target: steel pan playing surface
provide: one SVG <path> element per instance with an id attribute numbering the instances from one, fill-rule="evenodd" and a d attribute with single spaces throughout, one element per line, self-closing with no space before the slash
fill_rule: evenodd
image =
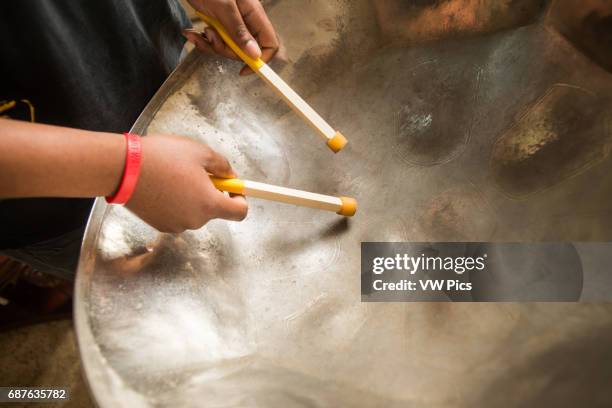
<path id="1" fill-rule="evenodd" d="M 606 406 L 612 402 L 607 388 L 612 380 L 612 306 L 591 304 L 360 303 L 360 241 L 561 241 L 566 240 L 603 241 L 612 239 L 612 162 L 609 158 L 612 84 L 611 75 L 577 50 L 548 23 L 555 6 L 525 0 L 522 8 L 503 9 L 497 2 L 445 1 L 444 6 L 462 5 L 485 19 L 478 25 L 468 17 L 446 30 L 416 30 L 444 18 L 442 8 L 425 3 L 388 9 L 391 2 L 269 2 L 269 12 L 284 42 L 289 63 L 273 66 L 316 110 L 349 139 L 349 146 L 335 157 L 313 131 L 257 78 L 238 78 L 239 63 L 191 53 L 151 102 L 132 130 L 142 133 L 165 132 L 195 137 L 227 156 L 243 178 L 334 195 L 353 195 L 359 200 L 359 212 L 349 221 L 335 215 L 252 199 L 248 218 L 242 223 L 214 221 L 201 230 L 177 235 L 161 235 L 124 209 L 97 201 L 85 240 L 77 280 L 75 318 L 81 354 L 89 383 L 99 406 L 288 407 L 298 406 L 335 407 Z"/>

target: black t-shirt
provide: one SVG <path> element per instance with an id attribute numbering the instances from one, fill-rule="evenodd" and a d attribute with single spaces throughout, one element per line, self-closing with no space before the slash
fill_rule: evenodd
<path id="1" fill-rule="evenodd" d="M 36 122 L 100 131 L 123 132 L 129 129 L 147 103 L 177 63 L 184 41 L 180 30 L 190 24 L 177 0 L 2 0 L 0 5 L 0 116 L 30 119 L 33 113 Z M 17 247 L 47 239 L 82 226 L 88 215 L 92 200 L 58 199 L 30 200 L 0 200 L 0 247 Z"/>

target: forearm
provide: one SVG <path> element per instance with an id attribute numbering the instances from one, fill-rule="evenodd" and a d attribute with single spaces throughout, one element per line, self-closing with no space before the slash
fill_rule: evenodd
<path id="1" fill-rule="evenodd" d="M 125 142 L 122 135 L 110 133 L 95 132 L 0 119 L 0 198 L 35 197 L 91 197 L 112 195 L 117 188 L 122 176 L 125 157 Z"/>

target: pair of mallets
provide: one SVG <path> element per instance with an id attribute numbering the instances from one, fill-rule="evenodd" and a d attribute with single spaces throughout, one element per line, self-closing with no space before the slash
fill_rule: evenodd
<path id="1" fill-rule="evenodd" d="M 286 103 L 308 123 L 325 140 L 328 147 L 335 153 L 339 152 L 347 143 L 346 139 L 340 132 L 336 131 L 260 58 L 254 59 L 245 54 L 242 50 L 232 39 L 219 21 L 198 12 L 198 14 L 207 25 L 215 29 L 230 48 L 261 78 L 284 99 Z M 335 197 L 266 184 L 252 181 L 236 179 L 226 179 L 210 177 L 214 184 L 219 190 L 237 194 L 323 210 L 332 211 L 344 216 L 353 216 L 357 208 L 357 203 L 355 199 L 347 197 Z"/>

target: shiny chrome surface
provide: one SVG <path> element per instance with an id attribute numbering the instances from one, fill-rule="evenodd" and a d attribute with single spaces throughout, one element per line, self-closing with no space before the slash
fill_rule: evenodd
<path id="1" fill-rule="evenodd" d="M 612 305 L 600 304 L 360 303 L 360 241 L 478 240 L 483 241 L 612 241 L 612 129 L 612 78 L 598 58 L 591 59 L 574 47 L 576 36 L 558 34 L 557 20 L 569 27 L 561 2 L 448 0 L 444 1 L 267 1 L 269 13 L 285 43 L 287 61 L 273 67 L 325 117 L 346 135 L 350 144 L 338 155 L 330 154 L 307 126 L 257 78 L 238 78 L 239 63 L 192 53 L 162 88 L 134 126 L 136 133 L 167 132 L 189 135 L 207 143 L 230 158 L 241 177 L 326 194 L 350 194 L 359 199 L 359 214 L 349 221 L 332 214 L 251 199 L 249 217 L 242 223 L 214 221 L 201 230 L 178 235 L 160 235 L 123 209 L 97 201 L 84 242 L 76 289 L 75 320 L 86 376 L 101 407 L 181 406 L 190 407 L 471 407 L 610 406 Z"/>

